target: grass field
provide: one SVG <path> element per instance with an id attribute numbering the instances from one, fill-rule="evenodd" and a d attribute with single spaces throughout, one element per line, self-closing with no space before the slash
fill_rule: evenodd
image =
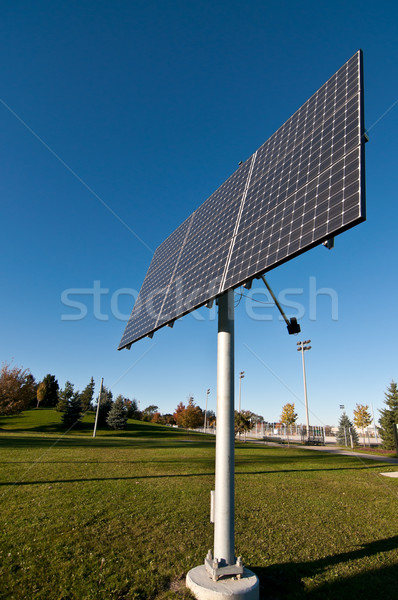
<path id="1" fill-rule="evenodd" d="M 93 416 L 89 414 L 78 431 L 62 436 L 59 413 L 43 409 L 0 419 L 1 507 L 0 578 L 0 599 L 84 600 L 103 599 L 182 599 L 191 597 L 183 583 L 189 569 L 202 563 L 206 553 L 213 543 L 213 527 L 209 522 L 209 495 L 214 486 L 214 438 L 132 421 L 125 432 L 99 431 L 95 439 L 91 438 Z M 241 443 L 236 448 L 236 551 L 261 580 L 261 597 L 271 599 L 353 599 L 392 599 L 398 596 L 398 480 L 378 475 L 397 467 L 358 457 L 347 457 L 300 449 Z"/>

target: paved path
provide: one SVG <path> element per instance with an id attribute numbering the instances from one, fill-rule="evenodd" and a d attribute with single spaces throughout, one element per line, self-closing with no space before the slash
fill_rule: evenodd
<path id="1" fill-rule="evenodd" d="M 291 444 L 290 447 L 292 447 L 303 450 L 312 450 L 329 453 L 333 453 L 360 458 L 364 458 L 387 463 L 398 466 L 398 458 L 394 458 L 387 456 L 368 454 L 346 450 L 333 446 L 307 446 L 297 445 Z M 281 444 L 276 443 L 272 442 L 267 442 L 268 445 L 278 446 L 281 447 Z M 258 441 L 253 439 L 248 439 L 248 441 Z M 265 443 L 262 441 L 258 440 L 259 443 Z"/>
<path id="2" fill-rule="evenodd" d="M 387 456 L 378 455 L 359 452 L 355 452 L 334 447 L 324 446 L 320 447 L 314 446 L 296 446 L 297 448 L 327 452 L 335 453 L 350 456 L 369 459 L 381 462 L 384 462 L 396 465 L 398 465 L 398 458 L 394 458 Z"/>

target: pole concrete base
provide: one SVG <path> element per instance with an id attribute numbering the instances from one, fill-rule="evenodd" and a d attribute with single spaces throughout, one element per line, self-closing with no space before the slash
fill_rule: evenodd
<path id="1" fill-rule="evenodd" d="M 257 577 L 253 572 L 246 568 L 241 579 L 228 578 L 224 578 L 214 581 L 210 578 L 205 566 L 201 565 L 189 571 L 186 578 L 186 585 L 198 600 L 259 600 L 259 581 Z"/>

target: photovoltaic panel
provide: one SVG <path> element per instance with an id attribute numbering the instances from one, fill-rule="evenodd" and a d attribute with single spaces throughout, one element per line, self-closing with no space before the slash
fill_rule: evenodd
<path id="1" fill-rule="evenodd" d="M 204 304 L 229 289 L 234 288 L 353 226 L 365 219 L 364 164 L 364 135 L 362 55 L 360 50 L 340 69 L 188 218 L 156 250 L 120 344 L 121 349 Z"/>

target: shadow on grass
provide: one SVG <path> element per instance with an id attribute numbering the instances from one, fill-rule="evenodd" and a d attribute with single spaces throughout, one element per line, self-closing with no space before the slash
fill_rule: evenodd
<path id="1" fill-rule="evenodd" d="M 31 435 L 39 434 L 59 436 L 73 435 L 77 437 L 92 436 L 94 426 L 95 414 L 89 411 L 83 415 L 82 420 L 67 431 L 62 424 L 62 413 L 50 408 L 38 408 L 28 410 L 20 414 L 0 417 L 0 435 Z M 161 438 L 165 440 L 195 439 L 202 442 L 209 441 L 215 443 L 215 436 L 209 434 L 205 435 L 197 432 L 141 421 L 129 419 L 124 430 L 120 431 L 115 431 L 102 424 L 98 426 L 97 434 L 99 438 L 116 436 L 120 438 L 143 440 L 151 438 Z"/>
<path id="2" fill-rule="evenodd" d="M 248 566 L 258 575 L 260 582 L 260 597 L 269 600 L 320 599 L 325 600 L 351 600 L 355 596 L 362 600 L 378 600 L 379 598 L 392 599 L 397 597 L 398 579 L 398 570 L 396 565 L 387 566 L 371 570 L 348 577 L 341 577 L 312 589 L 305 590 L 303 579 L 311 579 L 321 574 L 336 565 L 366 558 L 398 549 L 398 535 L 393 537 L 379 540 L 366 544 L 353 551 L 333 555 L 309 562 L 285 563 L 264 567 Z"/>
<path id="3" fill-rule="evenodd" d="M 120 448 L 152 449 L 173 448 L 177 449 L 182 448 L 205 448 L 209 447 L 209 442 L 205 440 L 200 441 L 187 435 L 185 437 L 170 439 L 160 439 L 155 437 L 143 439 L 136 439 L 133 437 L 124 437 L 114 434 L 114 436 L 104 436 L 100 435 L 95 438 L 87 436 L 73 436 L 65 434 L 59 437 L 54 436 L 48 437 L 32 435 L 0 435 L 0 448 L 15 449 L 47 449 L 60 447 L 65 448 L 103 448 L 107 449 Z"/>

